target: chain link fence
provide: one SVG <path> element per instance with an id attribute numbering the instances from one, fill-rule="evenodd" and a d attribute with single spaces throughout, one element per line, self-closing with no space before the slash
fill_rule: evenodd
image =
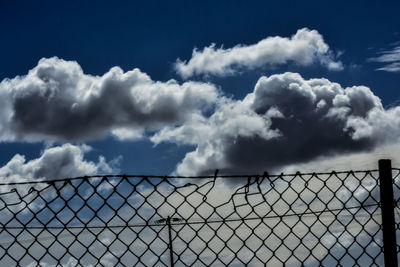
<path id="1" fill-rule="evenodd" d="M 343 172 L 282 174 L 278 175 L 221 176 L 187 177 L 130 176 L 126 175 L 81 177 L 61 180 L 0 184 L 0 266 L 198 266 L 328 266 L 384 266 L 379 174 L 377 170 Z M 398 215 L 400 191 L 400 169 L 392 169 L 394 185 L 395 210 Z M 396 234 L 400 232 L 400 216 L 396 216 Z"/>

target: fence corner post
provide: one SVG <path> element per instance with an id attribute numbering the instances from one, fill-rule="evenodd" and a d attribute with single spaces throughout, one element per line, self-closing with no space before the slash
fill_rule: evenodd
<path id="1" fill-rule="evenodd" d="M 395 228 L 394 205 L 393 188 L 392 173 L 391 160 L 386 159 L 382 159 L 378 161 L 379 167 L 380 196 L 382 216 L 383 245 L 384 259 L 385 266 L 391 266 L 398 267 L 397 256 L 397 252 L 396 233 Z"/>

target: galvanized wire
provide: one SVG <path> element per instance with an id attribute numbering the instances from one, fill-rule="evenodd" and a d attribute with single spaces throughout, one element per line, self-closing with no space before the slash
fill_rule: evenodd
<path id="1" fill-rule="evenodd" d="M 285 265 L 302 266 L 383 266 L 383 258 L 378 175 L 376 170 L 342 172 L 246 175 L 230 175 L 218 176 L 218 172 L 211 176 L 180 177 L 175 176 L 117 175 L 79 177 L 48 181 L 33 181 L 0 184 L 0 266 L 66 266 L 194 266 L 255 266 L 262 265 L 281 266 Z M 394 169 L 395 202 L 398 207 L 400 192 L 400 170 Z M 397 215 L 397 234 L 400 230 L 399 219 Z"/>

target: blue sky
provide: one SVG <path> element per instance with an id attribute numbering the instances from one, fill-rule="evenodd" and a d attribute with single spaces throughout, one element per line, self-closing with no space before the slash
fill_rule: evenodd
<path id="1" fill-rule="evenodd" d="M 387 1 L 383 4 L 377 1 L 339 1 L 323 4 L 319 1 L 287 1 L 283 2 L 251 1 L 140 1 L 84 1 L 66 1 L 60 4 L 53 1 L 1 1 L 0 6 L 0 28 L 2 35 L 0 46 L 0 91 L 4 100 L 12 103 L 10 108 L 1 110 L 4 117 L 11 116 L 11 122 L 1 119 L 0 172 L 5 176 L 31 176 L 35 178 L 49 161 L 44 156 L 48 152 L 54 166 L 68 165 L 63 172 L 51 174 L 73 176 L 88 172 L 110 172 L 168 174 L 175 171 L 186 174 L 206 172 L 217 167 L 233 172 L 242 171 L 279 170 L 293 164 L 305 164 L 319 161 L 323 157 L 345 156 L 356 153 L 373 153 L 376 149 L 398 143 L 399 133 L 396 109 L 400 98 L 398 87 L 400 79 L 400 54 L 398 50 L 400 38 L 398 14 L 400 3 L 396 1 Z M 168 95 L 157 100 L 154 112 L 136 122 L 135 118 L 121 123 L 119 113 L 106 128 L 99 118 L 92 120 L 89 112 L 75 121 L 71 122 L 72 136 L 63 136 L 57 123 L 69 130 L 68 123 L 61 122 L 75 116 L 65 113 L 55 119 L 44 114 L 57 115 L 58 109 L 47 111 L 46 108 L 63 106 L 62 95 L 53 106 L 35 105 L 30 85 L 23 87 L 24 94 L 9 96 L 7 92 L 17 92 L 16 88 L 31 81 L 22 77 L 40 65 L 39 60 L 57 58 L 43 63 L 66 71 L 79 65 L 85 75 L 102 77 L 116 66 L 127 72 L 137 68 L 151 79 L 144 87 L 131 85 L 124 89 L 137 88 L 139 94 L 154 82 L 164 88 L 170 79 L 176 80 L 176 87 L 167 90 L 196 90 L 195 94 L 189 93 L 192 102 L 200 98 L 201 103 L 188 107 L 180 103 L 166 119 L 157 108 L 165 103 L 170 108 Z M 369 90 L 356 89 L 347 106 L 337 106 L 328 116 L 337 116 L 328 123 L 315 126 L 320 135 L 310 130 L 312 115 L 303 116 L 302 89 L 290 99 L 291 91 L 271 94 L 272 82 L 260 79 L 282 74 L 287 72 L 298 75 L 275 76 L 281 81 L 294 81 L 315 93 L 308 80 L 324 78 L 330 82 L 328 87 L 338 82 L 347 98 L 346 87 L 365 86 Z M 249 48 L 250 58 L 233 61 L 222 66 L 222 72 L 208 69 L 206 65 L 196 65 L 198 72 L 186 76 L 179 72 L 177 59 L 189 64 L 194 47 L 203 56 L 213 42 L 215 53 L 206 59 L 214 65 L 240 56 L 240 50 L 228 50 L 238 45 Z M 269 37 L 291 39 L 301 28 L 311 35 L 305 38 L 310 51 L 291 53 L 292 43 L 288 43 L 288 50 L 271 52 L 266 56 L 250 47 Z M 255 112 L 237 104 L 255 90 L 257 83 L 259 88 L 255 98 L 260 99 L 258 116 L 239 120 L 240 115 Z M 140 132 L 140 138 L 119 138 L 109 133 L 122 125 Z M 372 92 L 382 103 L 382 108 L 373 117 L 369 103 L 376 100 L 367 93 Z M 209 137 L 189 136 L 194 130 L 209 132 L 205 124 L 216 129 Z M 53 73 L 47 78 L 56 80 L 55 91 L 63 90 L 77 93 L 74 88 L 56 88 L 62 78 Z M 315 50 L 312 41 L 321 37 L 328 50 Z M 209 118 L 218 113 L 229 123 L 221 125 Z M 355 111 L 359 102 L 364 107 L 369 106 L 361 115 Z M 252 129 L 263 117 L 263 128 Z M 271 108 L 281 115 L 265 115 Z M 79 135 L 85 127 L 94 129 L 86 134 Z M 163 132 L 158 143 L 151 138 Z M 25 161 L 15 159 L 16 153 L 25 157 Z M 206 152 L 188 156 L 197 149 Z M 17 172 L 11 166 L 19 166 L 24 172 Z M 180 127 L 181 138 L 177 140 L 178 131 L 171 131 Z M 16 83 L 6 84 L 6 79 L 14 79 Z M 283 60 L 275 60 L 274 55 L 283 56 Z M 381 120 L 388 121 L 387 125 L 378 125 Z M 309 152 L 303 150 L 311 145 L 315 145 Z M 64 62 L 74 62 L 78 65 L 64 65 Z M 360 92 L 365 92 L 365 98 L 359 99 Z M 223 130 L 235 125 L 228 133 Z M 341 65 L 329 68 L 329 63 Z M 74 166 L 81 171 L 70 171 Z M 104 162 L 98 160 L 99 156 L 104 157 Z M 269 100 L 279 100 L 276 105 Z M 105 120 L 111 115 L 105 112 Z M 33 98 L 23 99 L 27 94 Z M 254 157 L 243 157 L 250 153 Z"/>

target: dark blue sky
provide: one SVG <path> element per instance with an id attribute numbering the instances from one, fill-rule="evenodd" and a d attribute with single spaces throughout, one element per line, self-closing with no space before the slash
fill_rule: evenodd
<path id="1" fill-rule="evenodd" d="M 252 91 L 260 75 L 267 75 L 289 71 L 297 72 L 307 79 L 325 77 L 344 86 L 367 85 L 387 105 L 400 100 L 400 91 L 398 87 L 400 76 L 398 72 L 374 71 L 381 65 L 366 60 L 375 56 L 378 51 L 390 49 L 391 44 L 400 40 L 399 1 L 332 1 L 328 2 L 318 1 L 63 1 L 11 1 L 3 0 L 0 4 L 0 30 L 1 34 L 0 51 L 0 80 L 26 74 L 41 58 L 56 56 L 63 59 L 77 61 L 86 74 L 101 75 L 114 66 L 119 66 L 125 71 L 137 68 L 151 76 L 153 80 L 181 79 L 174 71 L 172 66 L 177 58 L 190 59 L 194 47 L 202 48 L 215 42 L 219 46 L 230 47 L 240 44 L 253 44 L 269 36 L 289 37 L 302 27 L 318 30 L 332 50 L 342 52 L 340 59 L 346 67 L 343 71 L 337 72 L 316 66 L 304 68 L 288 64 L 274 69 L 263 68 L 227 78 L 208 78 L 237 99 Z M 192 147 L 162 144 L 154 148 L 150 141 L 139 141 L 121 142 L 109 138 L 105 140 L 87 143 L 95 149 L 87 155 L 87 159 L 94 159 L 101 154 L 110 159 L 119 155 L 123 155 L 122 172 L 137 173 L 168 173 L 174 170 L 175 166 Z M 8 162 L 15 153 L 25 154 L 28 159 L 38 157 L 45 146 L 41 143 L 30 144 L 2 142 L 0 146 L 0 166 Z"/>

